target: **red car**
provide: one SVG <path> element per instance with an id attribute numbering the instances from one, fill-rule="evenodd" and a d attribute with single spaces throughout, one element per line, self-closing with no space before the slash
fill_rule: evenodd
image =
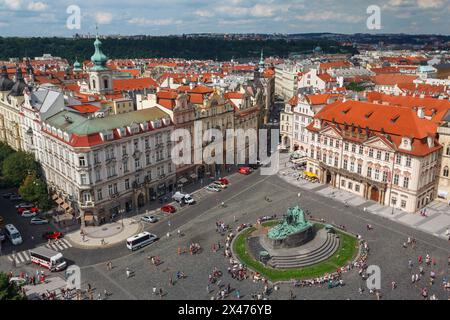
<path id="1" fill-rule="evenodd" d="M 226 185 L 230 184 L 229 183 L 228 179 L 224 178 L 219 178 L 218 181 L 223 184 Z"/>
<path id="2" fill-rule="evenodd" d="M 22 214 L 24 211 L 28 210 L 34 213 L 37 212 L 39 212 L 39 209 L 36 207 L 21 207 L 16 209 L 18 214 Z"/>
<path id="3" fill-rule="evenodd" d="M 46 240 L 52 240 L 61 239 L 63 236 L 64 235 L 60 232 L 55 231 L 53 232 L 52 231 L 44 233 L 42 237 Z"/>
<path id="4" fill-rule="evenodd" d="M 164 213 L 172 213 L 176 212 L 176 208 L 174 206 L 170 205 L 166 205 L 162 207 L 161 206 L 161 211 Z"/>
<path id="5" fill-rule="evenodd" d="M 252 171 L 250 167 L 240 167 L 238 171 L 240 173 L 246 175 L 250 174 Z"/>

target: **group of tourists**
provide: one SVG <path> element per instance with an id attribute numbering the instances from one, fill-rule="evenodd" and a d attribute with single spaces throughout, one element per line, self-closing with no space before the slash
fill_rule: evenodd
<path id="1" fill-rule="evenodd" d="M 229 275 L 234 279 L 239 280 L 237 281 L 242 281 L 248 278 L 247 273 L 247 269 L 244 265 L 237 261 L 232 258 L 230 258 L 229 263 L 230 264 L 228 268 L 227 269 Z"/>
<path id="2" fill-rule="evenodd" d="M 221 233 L 219 234 L 224 234 L 229 228 L 228 224 L 227 226 L 223 221 L 217 221 L 216 224 L 216 232 Z"/>

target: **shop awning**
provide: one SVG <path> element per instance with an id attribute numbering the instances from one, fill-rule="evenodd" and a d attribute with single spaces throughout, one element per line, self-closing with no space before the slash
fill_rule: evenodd
<path id="1" fill-rule="evenodd" d="M 84 221 L 92 221 L 94 220 L 94 216 L 91 214 L 86 214 L 88 215 L 84 215 Z"/>
<path id="2" fill-rule="evenodd" d="M 57 194 L 53 194 L 52 196 L 52 200 L 54 200 L 58 199 L 58 195 Z"/>
<path id="3" fill-rule="evenodd" d="M 66 210 L 71 206 L 69 204 L 65 203 L 64 203 L 60 206 L 65 210 Z"/>
<path id="4" fill-rule="evenodd" d="M 197 178 L 197 174 L 194 173 L 189 176 L 193 179 L 196 179 Z"/>
<path id="5" fill-rule="evenodd" d="M 65 202 L 64 201 L 64 200 L 60 198 L 58 198 L 54 201 L 59 205 L 60 205 Z"/>
<path id="6" fill-rule="evenodd" d="M 187 179 L 183 177 L 184 178 L 179 179 L 178 182 L 182 184 L 186 183 L 189 181 Z"/>

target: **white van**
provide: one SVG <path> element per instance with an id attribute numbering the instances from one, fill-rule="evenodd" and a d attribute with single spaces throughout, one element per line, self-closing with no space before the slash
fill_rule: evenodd
<path id="1" fill-rule="evenodd" d="M 23 240 L 20 233 L 17 228 L 13 225 L 11 224 L 7 224 L 5 227 L 5 234 L 6 236 L 10 241 L 13 245 L 19 245 L 23 243 Z"/>
<path id="2" fill-rule="evenodd" d="M 126 244 L 128 249 L 132 250 L 133 251 L 150 244 L 157 240 L 158 238 L 157 236 L 148 232 L 144 232 L 139 234 L 132 237 L 128 238 Z"/>
<path id="3" fill-rule="evenodd" d="M 39 247 L 29 251 L 32 263 L 42 266 L 52 271 L 59 271 L 64 269 L 67 267 L 67 263 L 64 258 L 62 254 L 53 250 L 49 249 L 45 247 Z"/>

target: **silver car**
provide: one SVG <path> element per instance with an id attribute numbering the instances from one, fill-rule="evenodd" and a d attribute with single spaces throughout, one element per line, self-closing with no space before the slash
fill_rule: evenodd
<path id="1" fill-rule="evenodd" d="M 39 225 L 48 224 L 49 222 L 50 221 L 44 218 L 36 217 L 35 217 L 31 219 L 30 222 L 31 225 Z"/>
<path id="2" fill-rule="evenodd" d="M 219 192 L 222 190 L 220 189 L 216 186 L 212 184 L 207 186 L 206 185 L 205 190 L 212 192 Z"/>

